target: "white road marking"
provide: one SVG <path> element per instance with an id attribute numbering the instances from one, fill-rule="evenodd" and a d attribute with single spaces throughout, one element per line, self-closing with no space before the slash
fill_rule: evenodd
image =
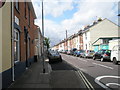
<path id="1" fill-rule="evenodd" d="M 104 88 L 108 88 L 107 85 L 106 83 L 106 87 L 103 83 L 100 82 L 101 79 L 106 78 L 116 78 L 116 79 L 120 78 L 119 76 L 100 76 L 96 78 L 95 81 L 96 83 L 100 85 L 100 86 Z M 117 85 L 117 84 L 113 83 L 116 85 Z M 109 83 L 108 84 L 109 86 Z M 118 84 L 118 85 L 119 85 L 120 84 Z"/>
<path id="2" fill-rule="evenodd" d="M 115 85 L 120 86 L 120 84 L 116 83 L 107 83 L 106 86 Z"/>
<path id="3" fill-rule="evenodd" d="M 93 64 L 101 66 L 106 68 L 114 70 L 113 69 L 113 68 L 105 65 L 94 63 Z"/>
<path id="4" fill-rule="evenodd" d="M 88 88 L 90 90 L 93 89 L 91 90 L 95 90 L 91 84 L 82 72 L 80 70 L 78 71 L 77 71 L 79 75 L 82 79 Z M 92 89 L 90 89 L 90 88 L 91 88 Z"/>

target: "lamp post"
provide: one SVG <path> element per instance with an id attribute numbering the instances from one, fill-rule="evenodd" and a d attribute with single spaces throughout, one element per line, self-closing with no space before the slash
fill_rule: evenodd
<path id="1" fill-rule="evenodd" d="M 44 54 L 45 56 L 44 51 L 44 18 L 43 5 L 43 0 L 42 1 L 42 29 L 43 41 L 42 40 L 43 46 L 43 73 L 45 73 L 45 65 Z"/>
<path id="2" fill-rule="evenodd" d="M 67 38 L 67 29 L 66 32 L 66 49 L 68 49 Z"/>

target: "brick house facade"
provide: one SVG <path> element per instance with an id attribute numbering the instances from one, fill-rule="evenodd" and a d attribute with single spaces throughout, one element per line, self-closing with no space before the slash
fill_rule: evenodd
<path id="1" fill-rule="evenodd" d="M 33 2 L 14 2 L 14 37 L 15 35 L 14 44 L 14 52 L 15 68 L 15 79 L 20 76 L 20 75 L 25 69 L 25 68 L 30 66 L 33 61 L 34 63 L 34 49 L 35 45 L 34 42 L 35 36 L 34 38 L 34 33 L 37 28 L 35 26 L 34 21 L 36 18 L 36 17 L 32 3 Z"/>

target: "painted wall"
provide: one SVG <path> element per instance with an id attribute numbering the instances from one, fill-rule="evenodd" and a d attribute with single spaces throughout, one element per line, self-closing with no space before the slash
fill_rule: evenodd
<path id="1" fill-rule="evenodd" d="M 83 41 L 84 41 L 83 45 L 83 49 L 86 50 L 86 47 L 88 49 L 87 50 L 91 50 L 91 48 L 90 44 L 91 46 L 90 41 L 91 43 L 90 39 L 91 40 L 90 36 L 90 32 L 88 31 L 89 32 L 85 32 L 83 35 Z M 87 40 L 86 38 L 87 35 Z M 87 45 L 87 47 L 85 46 Z"/>
<path id="2" fill-rule="evenodd" d="M 91 29 L 87 32 L 90 32 L 90 39 L 91 43 L 95 42 L 98 38 L 103 37 L 118 37 L 118 26 L 110 21 L 106 19 L 100 22 L 96 25 L 90 28 Z M 92 48 L 93 50 L 93 45 Z"/>
<path id="3" fill-rule="evenodd" d="M 1 64 L 0 62 L 0 67 L 2 63 L 2 70 L 0 68 L 0 72 L 6 71 L 7 70 L 11 68 L 11 3 L 7 2 L 6 2 L 4 6 L 1 8 L 0 9 L 0 14 L 1 12 L 0 16 L 0 20 L 3 20 L 1 21 L 0 21 L 0 25 L 3 25 L 1 26 L 0 27 L 2 27 L 2 29 L 0 31 L 0 36 L 2 36 L 2 41 L 0 38 L 0 43 L 1 41 L 0 45 L 2 43 L 2 48 L 1 45 L 0 46 L 0 52 L 1 50 L 0 55 L 0 61 L 2 61 L 2 62 Z M 1 56 L 1 51 L 2 53 L 2 59 Z"/>

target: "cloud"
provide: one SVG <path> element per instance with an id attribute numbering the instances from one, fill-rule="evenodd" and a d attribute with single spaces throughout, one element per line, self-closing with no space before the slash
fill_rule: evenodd
<path id="1" fill-rule="evenodd" d="M 51 41 L 51 45 L 53 45 L 57 43 L 61 40 L 65 38 L 65 31 L 68 30 L 68 36 L 72 35 L 73 33 L 77 33 L 77 31 L 78 31 L 85 25 L 91 24 L 93 21 L 97 19 L 97 17 L 107 18 L 117 23 L 118 22 L 117 15 L 118 7 L 116 2 L 113 2 L 110 0 L 112 2 L 101 2 L 100 0 L 94 1 L 96 0 L 90 0 L 92 1 L 87 0 L 81 1 L 83 0 L 75 0 L 75 3 L 74 0 L 67 0 L 63 1 L 59 0 L 60 1 L 56 0 L 55 1 L 54 3 L 53 0 L 49 0 L 44 2 L 44 6 L 45 16 L 50 15 L 56 18 L 56 17 L 58 18 L 62 15 L 64 15 L 64 12 L 71 11 L 77 8 L 77 11 L 73 13 L 73 16 L 71 18 L 62 20 L 61 22 L 57 22 L 53 20 L 51 20 L 45 19 L 45 36 L 49 37 Z M 36 20 L 36 24 L 40 26 L 41 28 L 41 4 L 37 2 L 34 2 L 35 11 L 37 15 L 38 19 Z"/>

